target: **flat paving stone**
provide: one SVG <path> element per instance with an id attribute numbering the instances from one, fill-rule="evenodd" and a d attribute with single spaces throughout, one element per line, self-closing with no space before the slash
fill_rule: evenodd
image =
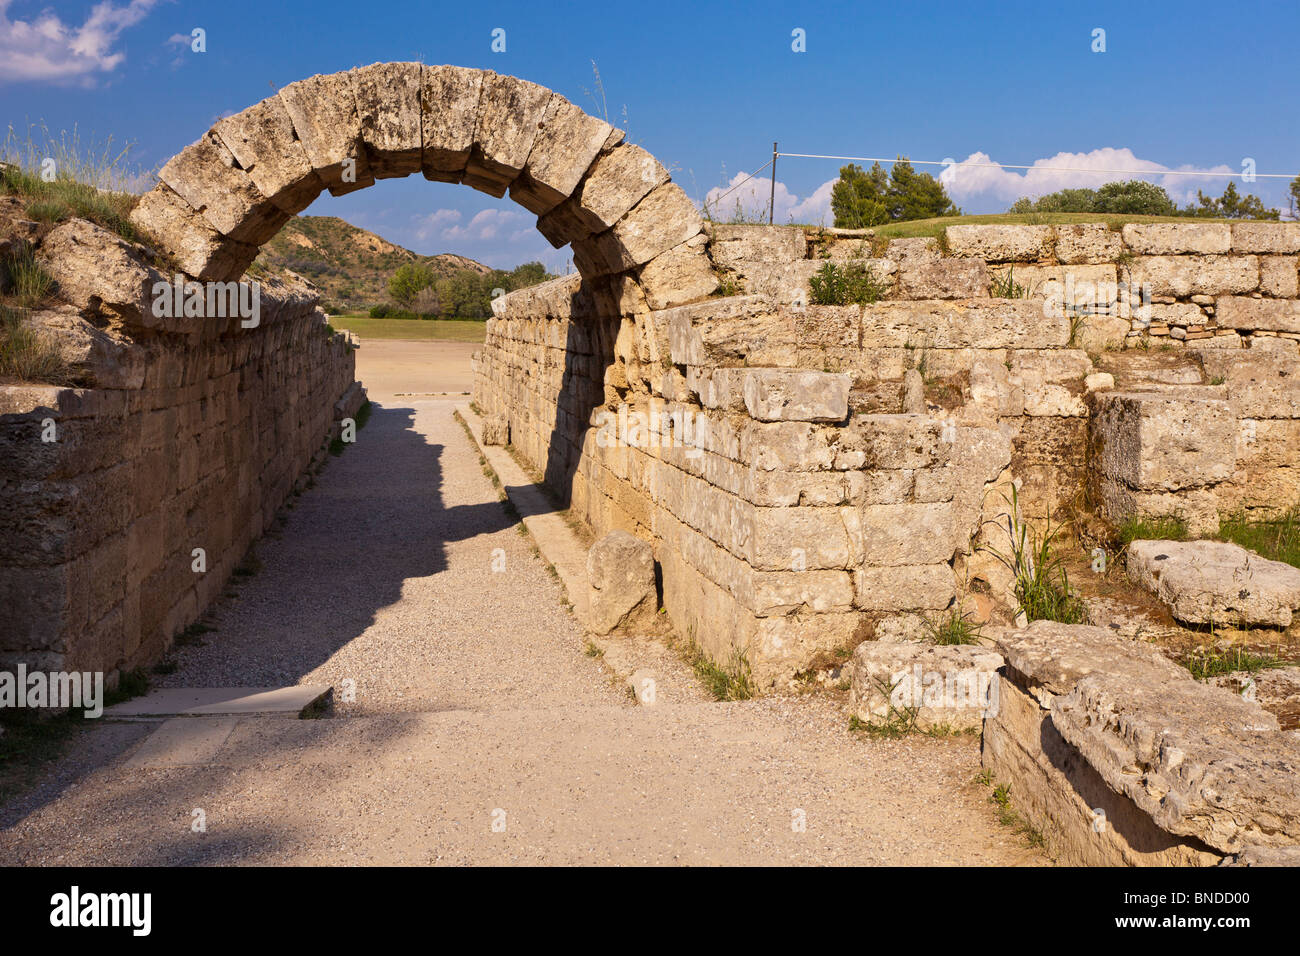
<path id="1" fill-rule="evenodd" d="M 192 715 L 297 715 L 330 692 L 332 688 L 325 684 L 308 684 L 280 688 L 252 687 L 220 688 L 164 688 L 104 709 L 104 716 L 111 718 L 129 718 Z"/>

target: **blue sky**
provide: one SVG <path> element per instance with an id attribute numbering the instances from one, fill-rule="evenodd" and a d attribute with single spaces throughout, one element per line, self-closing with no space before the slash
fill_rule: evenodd
<path id="1" fill-rule="evenodd" d="M 224 115 L 242 109 L 295 79 L 383 60 L 420 60 L 494 69 L 549 86 L 598 115 L 592 62 L 599 68 L 609 115 L 637 141 L 672 169 L 676 180 L 699 201 L 768 160 L 773 139 L 792 152 L 1040 165 L 1033 173 L 958 166 L 949 191 L 967 212 L 1001 212 L 1018 196 L 1130 176 L 1064 172 L 1050 167 L 1240 170 L 1249 157 L 1259 172 L 1300 173 L 1300 126 L 1295 122 L 1300 3 L 975 3 L 612 3 L 363 3 L 332 0 L 35 2 L 0 0 L 0 117 L 25 137 L 29 122 L 134 144 L 132 157 L 142 168 L 155 168 Z M 308 212 L 340 216 L 422 253 L 455 251 L 504 268 L 536 257 L 562 272 L 568 252 L 552 250 L 532 226 L 533 216 L 509 201 L 414 176 L 338 198 L 322 197 Z M 839 163 L 789 158 L 778 164 L 777 220 L 829 221 L 828 194 Z M 1220 193 L 1228 180 L 1152 177 L 1181 199 L 1201 188 Z M 721 206 L 766 204 L 766 175 L 732 193 Z M 1237 184 L 1285 208 L 1286 180 Z M 192 53 L 188 39 L 196 26 L 206 31 L 207 52 Z M 490 50 L 495 28 L 506 30 L 506 52 Z M 806 31 L 806 53 L 792 50 L 795 29 Z M 1096 29 L 1105 30 L 1105 52 L 1093 52 Z"/>

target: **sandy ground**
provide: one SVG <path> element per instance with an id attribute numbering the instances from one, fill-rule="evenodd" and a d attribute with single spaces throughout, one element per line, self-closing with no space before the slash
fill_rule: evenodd
<path id="1" fill-rule="evenodd" d="M 204 644 L 178 650 L 178 671 L 158 681 L 171 686 L 262 685 L 356 680 L 356 704 L 340 703 L 330 719 L 248 718 L 212 724 L 212 751 L 178 766 L 132 763 L 157 723 L 101 724 L 82 734 L 40 787 L 0 812 L 0 864 L 583 864 L 1032 864 L 1044 861 L 995 820 L 986 787 L 977 785 L 977 739 L 874 741 L 850 733 L 842 703 L 827 696 L 637 707 L 599 661 L 585 655 L 582 635 L 541 561 L 505 514 L 469 440 L 452 418 L 453 399 L 400 399 L 371 390 L 376 409 L 356 445 L 332 461 L 260 551 L 264 568 L 221 601 Z M 396 391 L 415 390 L 400 370 L 369 369 Z M 202 810 L 206 831 L 194 831 L 195 810 Z M 490 570 L 503 554 L 505 571 Z"/>
<path id="2" fill-rule="evenodd" d="M 418 395 L 443 394 L 468 394 L 471 390 L 470 356 L 483 345 L 450 341 L 411 341 L 368 339 L 363 338 L 357 354 L 357 376 L 370 393 Z"/>

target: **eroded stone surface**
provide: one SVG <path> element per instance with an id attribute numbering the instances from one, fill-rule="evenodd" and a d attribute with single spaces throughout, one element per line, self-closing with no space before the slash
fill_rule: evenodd
<path id="1" fill-rule="evenodd" d="M 655 564 L 651 545 L 626 532 L 615 530 L 592 545 L 588 557 L 588 578 L 590 583 L 589 628 L 599 634 L 606 634 L 638 615 L 653 615 L 656 610 Z"/>
<path id="2" fill-rule="evenodd" d="M 898 720 L 921 730 L 946 727 L 952 730 L 979 729 L 985 717 L 999 707 L 999 668 L 1002 664 L 1001 655 L 986 648 L 966 645 L 942 646 L 928 644 L 865 642 L 854 651 L 849 708 L 862 720 L 873 725 Z"/>
<path id="3" fill-rule="evenodd" d="M 1128 576 L 1162 600 L 1178 620 L 1195 624 L 1289 626 L 1295 609 L 1300 609 L 1300 570 L 1286 563 L 1268 560 L 1233 543 L 1212 541 L 1132 541 L 1128 551 Z"/>

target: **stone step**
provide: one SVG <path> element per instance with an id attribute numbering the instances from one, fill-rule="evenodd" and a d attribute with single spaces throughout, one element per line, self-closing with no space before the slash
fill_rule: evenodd
<path id="1" fill-rule="evenodd" d="M 171 717 L 252 716 L 275 716 L 298 717 L 307 711 L 328 703 L 333 688 L 325 683 L 282 687 L 191 688 L 163 688 L 106 708 L 103 716 L 107 719 L 145 719 Z"/>

